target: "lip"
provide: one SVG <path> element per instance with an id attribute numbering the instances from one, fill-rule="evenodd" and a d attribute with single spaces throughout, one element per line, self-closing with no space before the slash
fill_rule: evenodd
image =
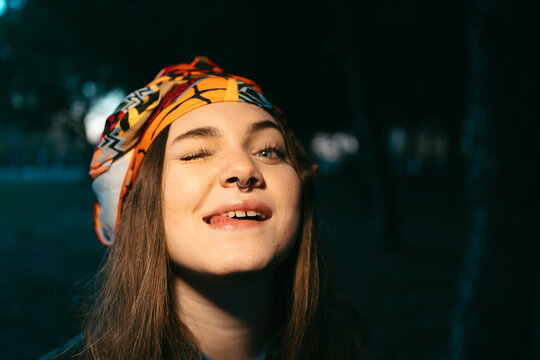
<path id="1" fill-rule="evenodd" d="M 210 210 L 208 214 L 201 219 L 210 227 L 216 229 L 225 229 L 229 230 L 250 228 L 260 226 L 272 217 L 272 212 L 271 207 L 259 200 L 255 199 L 246 199 L 242 200 L 232 200 L 222 204 Z M 238 210 L 243 210 L 248 211 L 250 210 L 258 212 L 266 217 L 265 221 L 247 220 L 241 220 L 231 219 L 212 224 L 208 224 L 208 220 L 213 216 L 217 216 L 230 211 L 235 211 Z"/>

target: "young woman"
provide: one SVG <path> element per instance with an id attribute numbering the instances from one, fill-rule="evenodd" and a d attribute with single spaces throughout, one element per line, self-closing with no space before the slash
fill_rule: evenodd
<path id="1" fill-rule="evenodd" d="M 100 274 L 100 289 L 81 336 L 56 354 L 61 358 L 116 359 L 361 359 L 365 349 L 356 313 L 338 299 L 330 282 L 317 238 L 313 219 L 315 172 L 300 144 L 289 130 L 280 111 L 268 102 L 257 85 L 248 79 L 225 73 L 207 58 L 198 57 L 190 64 L 175 65 L 162 70 L 153 82 L 129 95 L 108 120 L 91 165 L 97 199 L 95 220 L 97 233 L 102 242 L 110 246 L 108 257 Z"/>

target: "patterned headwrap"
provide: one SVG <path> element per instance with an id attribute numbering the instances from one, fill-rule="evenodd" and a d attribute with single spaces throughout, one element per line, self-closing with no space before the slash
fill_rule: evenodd
<path id="1" fill-rule="evenodd" d="M 109 246 L 113 241 L 122 205 L 122 201 L 128 193 L 137 176 L 142 161 L 151 144 L 162 130 L 187 112 L 208 104 L 222 102 L 243 102 L 258 105 L 283 122 L 281 111 L 266 100 L 261 91 L 260 87 L 250 80 L 239 76 L 226 74 L 215 64 L 205 57 L 196 57 L 192 63 L 173 65 L 161 70 L 153 81 L 146 86 L 129 94 L 111 115 L 107 119 L 103 133 L 95 150 L 90 167 L 90 174 L 94 180 L 92 186 L 97 198 L 94 210 L 94 219 L 96 231 L 101 242 Z"/>

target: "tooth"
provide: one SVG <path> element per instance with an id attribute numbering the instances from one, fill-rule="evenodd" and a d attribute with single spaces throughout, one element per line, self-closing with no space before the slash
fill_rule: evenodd
<path id="1" fill-rule="evenodd" d="M 237 212 L 236 210 L 236 216 L 239 217 L 244 217 L 246 216 L 246 212 L 242 210 L 238 210 Z"/>
<path id="2" fill-rule="evenodd" d="M 226 212 L 219 215 L 220 216 L 227 216 L 228 214 Z"/>
<path id="3" fill-rule="evenodd" d="M 252 217 L 257 216 L 258 214 L 257 212 L 252 210 L 249 210 L 245 213 L 247 213 L 247 216 Z"/>
<path id="4" fill-rule="evenodd" d="M 229 211 L 227 214 L 227 216 L 231 218 L 235 216 L 235 211 Z"/>

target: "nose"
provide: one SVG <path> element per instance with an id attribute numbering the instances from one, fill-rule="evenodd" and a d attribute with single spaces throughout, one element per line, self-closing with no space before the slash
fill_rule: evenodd
<path id="1" fill-rule="evenodd" d="M 248 191 L 255 188 L 260 188 L 264 186 L 264 179 L 262 174 L 253 159 L 252 160 L 248 154 L 242 153 L 244 154 L 236 154 L 230 157 L 230 161 L 225 161 L 222 165 L 222 169 L 223 169 L 219 178 L 221 186 L 226 187 L 238 187 L 239 190 L 244 191 Z"/>

